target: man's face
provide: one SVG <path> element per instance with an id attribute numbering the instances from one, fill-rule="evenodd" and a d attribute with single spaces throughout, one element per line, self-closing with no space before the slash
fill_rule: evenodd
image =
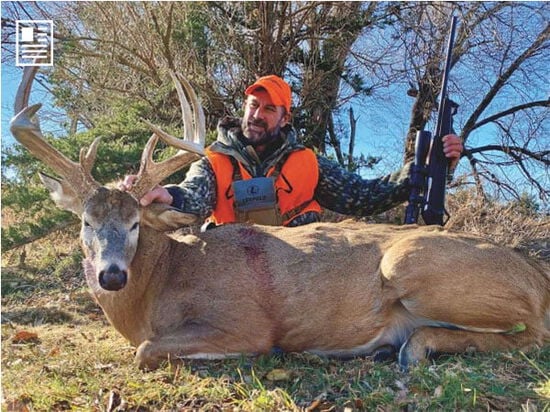
<path id="1" fill-rule="evenodd" d="M 248 140 L 251 145 L 258 149 L 266 144 L 279 135 L 281 128 L 286 125 L 288 121 L 288 117 L 283 107 L 274 105 L 268 93 L 264 89 L 259 89 L 248 95 L 245 104 L 245 111 L 242 122 L 242 130 L 244 135 Z"/>

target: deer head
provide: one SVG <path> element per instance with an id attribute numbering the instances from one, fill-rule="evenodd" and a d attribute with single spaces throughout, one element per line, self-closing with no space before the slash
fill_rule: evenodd
<path id="1" fill-rule="evenodd" d="M 38 67 L 26 67 L 17 93 L 14 110 L 16 114 L 10 124 L 10 128 L 17 141 L 27 148 L 34 156 L 53 169 L 60 179 L 41 173 L 40 178 L 59 207 L 77 214 L 82 220 L 81 238 L 85 254 L 97 270 L 100 285 L 107 290 L 117 290 L 125 286 L 128 276 L 127 269 L 135 254 L 138 243 L 140 222 L 159 230 L 169 230 L 195 222 L 196 216 L 183 213 L 167 205 L 153 204 L 143 209 L 137 200 L 171 174 L 204 155 L 205 122 L 201 106 L 189 83 L 183 76 L 171 73 L 180 101 L 184 123 L 184 139 L 178 139 L 147 122 L 154 132 L 143 151 L 136 181 L 130 192 L 124 192 L 104 187 L 93 178 L 92 171 L 100 138 L 92 143 L 88 150 L 81 149 L 79 162 L 74 162 L 58 151 L 45 140 L 41 132 L 36 114 L 42 105 L 27 106 L 31 88 Z M 168 144 L 181 150 L 176 155 L 161 162 L 153 161 L 152 154 L 159 137 Z M 184 89 L 192 102 L 187 101 Z"/>

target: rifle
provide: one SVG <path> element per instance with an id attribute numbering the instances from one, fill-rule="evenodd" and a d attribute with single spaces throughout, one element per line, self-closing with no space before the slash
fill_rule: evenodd
<path id="1" fill-rule="evenodd" d="M 449 162 L 443 152 L 442 137 L 453 132 L 453 115 L 457 112 L 458 105 L 448 97 L 447 90 L 448 77 L 451 66 L 451 60 L 457 17 L 453 16 L 451 22 L 450 33 L 448 42 L 439 103 L 436 128 L 433 137 L 429 131 L 418 131 L 416 137 L 414 162 L 411 168 L 410 177 L 411 191 L 409 197 L 409 202 L 406 209 L 405 224 L 417 224 L 419 212 L 427 226 L 437 224 L 444 226 L 450 216 L 445 208 L 445 192 L 447 180 Z"/>

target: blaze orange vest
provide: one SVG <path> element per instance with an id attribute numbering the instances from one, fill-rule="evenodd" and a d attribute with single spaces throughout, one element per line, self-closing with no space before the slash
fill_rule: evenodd
<path id="1" fill-rule="evenodd" d="M 310 211 L 321 213 L 321 207 L 313 198 L 315 189 L 318 183 L 319 173 L 316 155 L 308 148 L 290 153 L 284 162 L 275 181 L 278 207 L 283 219 L 283 226 L 287 224 L 296 217 Z M 206 154 L 211 164 L 215 174 L 217 185 L 217 201 L 215 209 L 209 219 L 217 224 L 232 223 L 237 222 L 234 207 L 234 196 L 232 187 L 234 172 L 234 164 L 229 156 L 206 149 Z M 252 177 L 240 163 L 235 161 L 238 165 L 242 179 L 248 179 Z M 277 168 L 273 167 L 267 172 L 267 177 L 271 176 Z"/>

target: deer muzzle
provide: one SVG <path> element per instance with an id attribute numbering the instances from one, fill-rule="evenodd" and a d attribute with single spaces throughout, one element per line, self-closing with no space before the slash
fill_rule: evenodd
<path id="1" fill-rule="evenodd" d="M 112 264 L 105 270 L 100 270 L 98 279 L 100 286 L 104 289 L 110 291 L 116 291 L 120 290 L 125 287 L 128 278 L 128 274 L 126 270 L 120 269 L 118 265 Z"/>

